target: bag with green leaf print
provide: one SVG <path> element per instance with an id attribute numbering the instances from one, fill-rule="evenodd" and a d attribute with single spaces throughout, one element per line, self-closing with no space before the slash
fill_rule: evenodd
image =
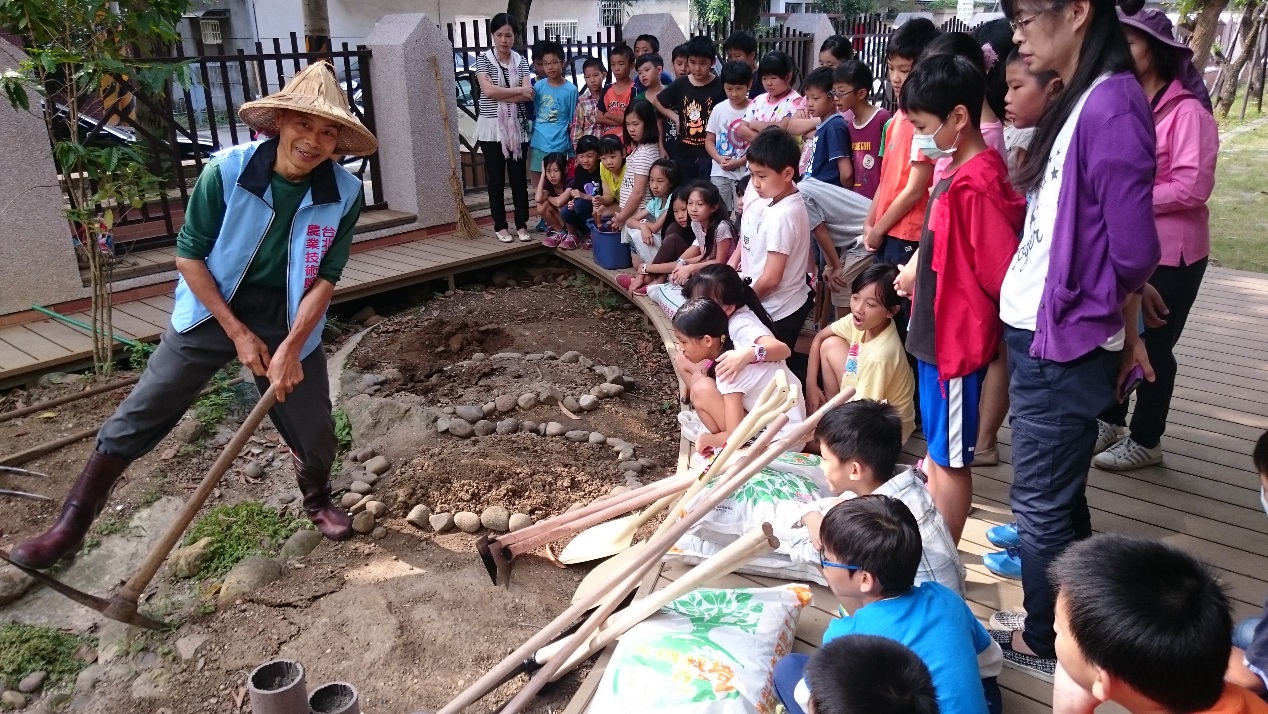
<path id="1" fill-rule="evenodd" d="M 808 580 L 826 586 L 816 563 L 804 562 L 797 549 L 784 548 L 785 533 L 795 533 L 802 529 L 797 523 L 808 506 L 832 495 L 823 475 L 819 456 L 787 451 L 752 478 L 693 526 L 675 545 L 668 554 L 693 564 L 701 562 L 715 554 L 744 534 L 760 528 L 763 523 L 771 523 L 782 544 L 777 551 L 748 562 L 736 572 L 794 580 Z M 704 489 L 694 501 L 705 497 L 710 489 Z"/>
<path id="2" fill-rule="evenodd" d="M 822 471 L 819 456 L 787 451 L 749 480 L 732 495 L 703 517 L 688 533 L 708 541 L 725 545 L 769 522 L 778 529 L 798 520 L 806 505 L 832 495 Z M 702 491 L 688 507 L 708 497 L 713 485 Z"/>
<path id="3" fill-rule="evenodd" d="M 773 588 L 737 589 L 696 589 L 671 603 L 621 637 L 588 710 L 606 714 L 656 712 L 675 714 L 773 714 L 779 701 L 773 686 L 773 671 L 776 661 L 791 651 L 800 610 L 810 602 L 811 594 L 805 585 L 791 584 Z"/>

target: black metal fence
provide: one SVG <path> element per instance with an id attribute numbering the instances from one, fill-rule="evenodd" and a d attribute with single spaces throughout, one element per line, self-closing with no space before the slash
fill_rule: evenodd
<path id="1" fill-rule="evenodd" d="M 460 161 L 465 191 L 469 193 L 481 190 L 487 185 L 483 155 L 478 153 L 474 136 L 475 124 L 478 114 L 479 84 L 474 69 L 480 53 L 488 51 L 492 45 L 488 20 L 447 24 L 447 33 L 453 47 L 457 102 L 459 109 Z M 561 43 L 567 53 L 563 77 L 583 91 L 584 87 L 583 64 L 588 58 L 597 58 L 603 61 L 605 67 L 610 67 L 608 57 L 612 48 L 624 42 L 621 27 L 604 27 L 596 34 L 572 37 L 561 37 L 558 33 L 539 25 L 529 27 L 530 46 L 542 40 L 553 40 Z M 519 46 L 516 51 L 525 52 L 525 46 Z"/>
<path id="2" fill-rule="evenodd" d="M 896 102 L 887 74 L 887 57 L 886 48 L 894 29 L 891 21 L 881 14 L 849 15 L 830 16 L 837 35 L 844 37 L 851 42 L 856 58 L 865 63 L 872 69 L 875 79 L 871 100 L 880 103 L 892 110 Z M 968 32 L 973 28 L 958 18 L 950 18 L 939 27 L 945 32 Z"/>
<path id="3" fill-rule="evenodd" d="M 213 152 L 257 138 L 236 116 L 242 103 L 279 91 L 292 76 L 313 62 L 326 61 L 332 65 L 353 112 L 371 132 L 375 131 L 374 103 L 369 68 L 372 54 L 366 46 L 351 48 L 345 42 L 339 50 L 324 52 L 301 51 L 298 37 L 292 32 L 288 49 L 278 37 L 268 43 L 256 42 L 253 54 L 240 49 L 234 54 L 205 54 L 200 38 L 195 38 L 197 55 L 186 57 L 179 43 L 175 44 L 177 59 L 188 61 L 191 76 L 187 86 L 173 81 L 166 96 L 148 96 L 129 80 L 118 78 L 122 88 L 136 98 L 135 108 L 110 107 L 97 125 L 87 131 L 87 141 L 130 140 L 143 146 L 155 173 L 165 179 L 166 189 L 154 200 L 126 213 L 115 225 L 114 236 L 117 253 L 173 244 L 181 226 L 190 188 Z M 363 158 L 347 157 L 342 164 L 365 182 L 366 210 L 386 208 L 378 154 Z M 169 61 L 173 58 L 144 58 L 140 61 Z"/>

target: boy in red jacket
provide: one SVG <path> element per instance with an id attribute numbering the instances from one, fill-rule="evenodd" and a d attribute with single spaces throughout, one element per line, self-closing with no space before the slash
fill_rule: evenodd
<path id="1" fill-rule="evenodd" d="M 985 79 L 978 67 L 960 56 L 940 55 L 924 59 L 909 76 L 901 97 L 901 107 L 916 129 L 912 145 L 932 160 L 948 157 L 954 159 L 941 180 L 933 187 L 914 264 L 899 277 L 900 290 L 913 295 L 912 314 L 906 348 L 917 360 L 920 408 L 928 446 L 925 468 L 932 497 L 957 543 L 971 509 L 972 481 L 969 466 L 973 461 L 978 425 L 978 404 L 987 365 L 996 357 L 1002 332 L 999 316 L 1000 288 L 1015 251 L 1026 208 L 1025 200 L 1011 187 L 1004 159 L 985 145 L 979 126 Z"/>

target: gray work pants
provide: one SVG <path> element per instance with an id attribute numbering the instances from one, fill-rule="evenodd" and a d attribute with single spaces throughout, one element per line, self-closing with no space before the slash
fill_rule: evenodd
<path id="1" fill-rule="evenodd" d="M 132 461 L 149 452 L 172 430 L 214 374 L 238 355 L 233 342 L 213 317 L 181 334 L 169 328 L 150 359 L 138 384 L 97 433 L 97 450 Z M 318 348 L 301 361 L 304 378 L 290 394 L 270 411 L 269 417 L 289 447 L 304 465 L 329 471 L 338 449 L 334 432 L 325 356 Z M 288 334 L 285 291 L 242 286 L 230 305 L 237 317 L 274 352 Z M 261 394 L 269 385 L 267 378 L 255 379 Z"/>

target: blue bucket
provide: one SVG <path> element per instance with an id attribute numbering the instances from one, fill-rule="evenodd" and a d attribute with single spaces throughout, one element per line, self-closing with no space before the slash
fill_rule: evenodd
<path id="1" fill-rule="evenodd" d="M 608 270 L 616 270 L 632 267 L 632 258 L 629 247 L 621 242 L 622 233 L 618 230 L 614 231 L 604 231 L 599 229 L 592 219 L 587 221 L 593 245 L 593 255 L 596 263 L 601 267 Z"/>

